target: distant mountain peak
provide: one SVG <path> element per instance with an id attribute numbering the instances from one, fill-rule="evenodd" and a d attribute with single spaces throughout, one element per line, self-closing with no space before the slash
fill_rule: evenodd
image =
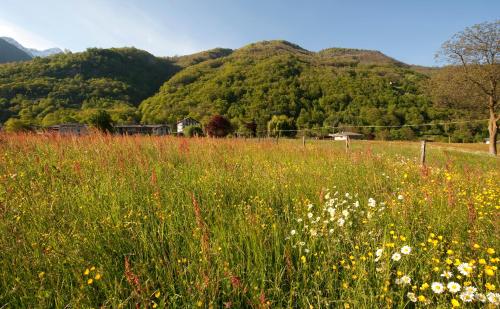
<path id="1" fill-rule="evenodd" d="M 14 39 L 9 37 L 0 37 L 0 38 L 19 49 L 23 50 L 25 52 L 32 57 L 45 57 L 61 53 L 64 53 L 61 49 L 56 47 L 43 50 L 38 50 L 33 48 L 29 48 L 25 47 Z"/>

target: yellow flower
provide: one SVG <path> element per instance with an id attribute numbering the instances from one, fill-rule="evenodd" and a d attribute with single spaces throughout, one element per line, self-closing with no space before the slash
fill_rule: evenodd
<path id="1" fill-rule="evenodd" d="M 426 290 L 429 286 L 429 284 L 427 283 L 423 283 L 420 288 L 422 290 Z"/>
<path id="2" fill-rule="evenodd" d="M 484 273 L 485 271 L 486 275 L 490 276 L 494 276 L 494 272 L 492 268 L 487 267 L 486 269 L 485 267 Z"/>
<path id="3" fill-rule="evenodd" d="M 93 279 L 88 279 L 87 282 L 88 285 L 91 285 L 93 283 Z"/>
<path id="4" fill-rule="evenodd" d="M 460 303 L 457 301 L 459 300 L 453 299 L 452 298 L 451 303 L 452 307 L 460 307 Z"/>
<path id="5" fill-rule="evenodd" d="M 92 271 L 96 270 L 95 269 L 95 266 L 93 266 L 89 269 Z"/>
<path id="6" fill-rule="evenodd" d="M 446 253 L 449 255 L 451 255 L 455 252 L 453 250 L 449 249 L 449 251 L 448 249 Z"/>
<path id="7" fill-rule="evenodd" d="M 422 295 L 419 295 L 418 297 L 418 301 L 423 302 L 425 302 L 426 301 L 426 297 Z"/>
<path id="8" fill-rule="evenodd" d="M 45 272 L 40 272 L 38 275 L 38 276 L 41 280 L 45 275 Z"/>
<path id="9" fill-rule="evenodd" d="M 479 264 L 483 264 L 482 265 L 486 264 L 486 260 L 481 258 L 480 260 L 479 258 Z"/>
<path id="10" fill-rule="evenodd" d="M 198 307 L 202 307 L 203 303 L 201 300 L 196 303 L 196 304 Z"/>
<path id="11" fill-rule="evenodd" d="M 161 293 L 162 292 L 158 291 L 154 294 L 156 298 L 159 298 L 161 294 Z"/>
<path id="12" fill-rule="evenodd" d="M 496 287 L 495 286 L 495 285 L 490 283 L 486 283 L 485 286 L 487 290 L 494 291 Z"/>
<path id="13" fill-rule="evenodd" d="M 303 264 L 304 262 L 304 265 L 307 261 L 306 257 L 305 256 L 301 256 L 301 260 Z"/>
<path id="14" fill-rule="evenodd" d="M 491 255 L 495 254 L 495 249 L 492 248 L 488 248 L 486 252 Z"/>
<path id="15" fill-rule="evenodd" d="M 87 270 L 86 268 L 83 274 L 85 275 L 88 275 L 90 272 L 91 271 L 87 268 Z"/>
<path id="16" fill-rule="evenodd" d="M 102 276 L 100 275 L 102 274 L 97 273 L 94 278 L 96 280 L 100 280 Z"/>
<path id="17" fill-rule="evenodd" d="M 158 305 L 153 301 L 152 309 L 153 308 L 157 308 Z"/>

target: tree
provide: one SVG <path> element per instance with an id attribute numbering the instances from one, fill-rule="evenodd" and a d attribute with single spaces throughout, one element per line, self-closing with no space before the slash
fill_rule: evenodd
<path id="1" fill-rule="evenodd" d="M 489 115 L 488 129 L 490 139 L 489 150 L 490 154 L 497 155 L 497 146 L 496 146 L 498 127 L 498 122 L 500 118 L 498 114 L 498 99 L 500 91 L 498 85 L 500 77 L 500 20 L 492 22 L 486 22 L 469 27 L 462 31 L 456 34 L 442 45 L 441 49 L 436 56 L 445 60 L 453 66 L 450 71 L 458 75 L 453 76 L 449 76 L 449 79 L 443 78 L 448 85 L 441 83 L 441 88 L 447 90 L 443 93 L 451 93 L 452 95 L 448 97 L 455 106 L 465 103 L 477 105 L 477 99 L 481 99 L 485 104 L 482 105 L 487 108 Z M 468 97 L 466 101 L 456 100 L 460 95 Z"/>
<path id="2" fill-rule="evenodd" d="M 218 115 L 216 115 L 212 117 L 208 123 L 205 128 L 207 133 L 210 137 L 224 137 L 228 135 L 232 130 L 232 126 L 229 120 L 227 120 L 224 116 Z"/>
<path id="3" fill-rule="evenodd" d="M 90 116 L 89 120 L 90 124 L 91 124 L 100 131 L 104 133 L 111 133 L 113 130 L 112 120 L 110 114 L 104 110 L 98 110 L 98 111 Z"/>
<path id="4" fill-rule="evenodd" d="M 295 123 L 293 118 L 290 118 L 285 115 L 274 115 L 268 123 L 268 132 L 273 136 L 286 136 L 291 137 L 295 136 L 297 132 Z"/>

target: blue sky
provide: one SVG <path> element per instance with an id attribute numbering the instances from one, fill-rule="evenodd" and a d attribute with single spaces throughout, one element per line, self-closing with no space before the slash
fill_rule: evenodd
<path id="1" fill-rule="evenodd" d="M 67 48 L 73 51 L 82 51 L 89 47 L 111 47 L 134 46 L 160 56 L 187 54 L 216 47 L 237 48 L 256 41 L 276 39 L 287 40 L 313 51 L 331 47 L 342 47 L 374 49 L 407 63 L 425 65 L 435 65 L 434 55 L 442 42 L 467 26 L 500 18 L 500 1 L 496 0 L 421 0 L 379 1 L 258 0 L 105 0 L 0 0 L 0 36 L 11 36 L 27 47 L 42 48 L 54 47 Z"/>

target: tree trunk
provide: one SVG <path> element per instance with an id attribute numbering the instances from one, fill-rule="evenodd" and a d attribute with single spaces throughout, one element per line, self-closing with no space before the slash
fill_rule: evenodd
<path id="1" fill-rule="evenodd" d="M 497 154 L 497 130 L 498 132 L 497 118 L 495 114 L 494 109 L 490 107 L 490 115 L 488 127 L 489 135 L 489 153 L 496 156 Z"/>

